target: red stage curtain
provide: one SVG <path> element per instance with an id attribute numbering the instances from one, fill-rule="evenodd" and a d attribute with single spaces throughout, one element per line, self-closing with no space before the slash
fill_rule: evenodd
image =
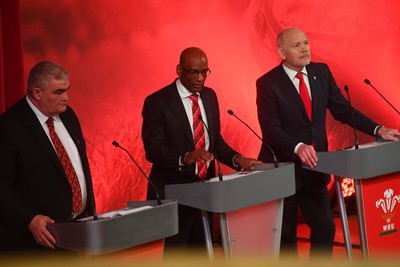
<path id="1" fill-rule="evenodd" d="M 1 34 L 0 46 L 0 114 L 2 113 L 25 94 L 23 67 L 23 51 L 22 46 L 21 23 L 20 15 L 19 0 L 0 0 L 0 36 Z"/>

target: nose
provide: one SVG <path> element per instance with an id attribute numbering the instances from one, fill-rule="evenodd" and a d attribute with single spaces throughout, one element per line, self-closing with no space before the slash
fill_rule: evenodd
<path id="1" fill-rule="evenodd" d="M 300 50 L 304 51 L 308 51 L 309 49 L 309 45 L 307 44 L 303 44 L 301 48 L 303 48 Z"/>
<path id="2" fill-rule="evenodd" d="M 201 81 L 205 80 L 205 78 L 201 72 L 197 73 L 197 74 L 195 78 L 197 81 Z"/>
<path id="3" fill-rule="evenodd" d="M 64 92 L 63 95 L 63 97 L 62 97 L 64 101 L 68 101 L 69 99 L 68 93 L 66 92 Z"/>

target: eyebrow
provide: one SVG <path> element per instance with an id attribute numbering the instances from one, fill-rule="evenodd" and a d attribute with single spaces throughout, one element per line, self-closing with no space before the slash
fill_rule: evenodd
<path id="1" fill-rule="evenodd" d="M 53 92 L 67 91 L 71 86 L 71 84 L 68 84 L 70 85 L 66 88 L 58 88 Z"/>

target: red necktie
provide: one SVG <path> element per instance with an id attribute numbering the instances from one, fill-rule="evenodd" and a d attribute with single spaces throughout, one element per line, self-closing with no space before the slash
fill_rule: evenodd
<path id="1" fill-rule="evenodd" d="M 69 157 L 54 128 L 54 123 L 53 118 L 50 117 L 46 122 L 47 126 L 48 125 L 50 136 L 63 168 L 67 177 L 72 190 L 73 197 L 72 202 L 73 212 L 78 215 L 82 207 L 82 197 L 81 190 L 78 178 Z"/>
<path id="2" fill-rule="evenodd" d="M 193 94 L 188 97 L 192 100 L 193 125 L 194 133 L 195 147 L 196 149 L 205 148 L 205 136 L 204 127 L 203 123 L 200 118 L 201 112 L 198 102 L 198 96 L 197 94 Z M 207 170 L 207 166 L 205 162 L 199 162 L 198 160 L 197 164 L 198 170 L 198 177 L 203 180 L 205 179 Z"/>
<path id="3" fill-rule="evenodd" d="M 308 117 L 310 120 L 311 122 L 312 114 L 312 104 L 309 92 L 303 78 L 303 73 L 299 72 L 300 73 L 297 73 L 295 77 L 299 79 L 299 90 L 300 96 L 305 106 L 306 112 L 307 110 Z"/>

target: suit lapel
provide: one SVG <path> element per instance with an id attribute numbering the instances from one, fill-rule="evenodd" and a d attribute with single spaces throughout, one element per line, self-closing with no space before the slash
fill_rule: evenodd
<path id="1" fill-rule="evenodd" d="M 176 118 L 180 123 L 185 134 L 189 142 L 193 145 L 193 149 L 195 145 L 194 143 L 193 136 L 190 124 L 186 114 L 186 112 L 179 94 L 176 86 L 175 81 L 171 86 L 169 92 L 169 98 L 168 103 L 169 107 L 174 114 Z"/>
<path id="2" fill-rule="evenodd" d="M 65 173 L 60 162 L 56 153 L 48 137 L 44 131 L 38 120 L 36 116 L 29 106 L 26 102 L 25 100 L 22 101 L 25 101 L 26 105 L 24 105 L 25 111 L 21 114 L 25 114 L 23 119 L 25 122 L 28 129 L 32 134 L 38 141 L 46 152 L 51 160 L 65 177 L 66 179 Z"/>
<path id="3" fill-rule="evenodd" d="M 214 134 L 214 130 L 217 128 L 213 126 L 215 122 L 213 115 L 212 117 L 213 112 L 212 107 L 212 101 L 211 95 L 207 90 L 203 89 L 201 93 L 200 93 L 203 105 L 205 110 L 207 121 L 208 126 L 206 130 L 206 132 L 208 128 L 209 142 L 209 150 L 213 152 L 213 142 L 214 142 L 213 138 Z"/>
<path id="4" fill-rule="evenodd" d="M 75 122 L 71 117 L 69 112 L 67 109 L 67 111 L 60 114 L 59 116 L 61 120 L 68 132 L 75 145 L 76 146 L 81 157 L 82 159 L 82 154 L 86 153 L 83 149 L 83 144 L 84 140 L 82 140 L 83 137 L 78 130 Z"/>
<path id="5" fill-rule="evenodd" d="M 279 87 L 284 89 L 286 92 L 299 108 L 305 117 L 309 120 L 308 115 L 303 102 L 299 94 L 299 93 L 291 80 L 284 70 L 282 66 L 280 66 L 281 75 L 278 76 L 281 77 L 280 81 L 279 81 L 281 85 Z"/>
<path id="6" fill-rule="evenodd" d="M 313 63 L 310 63 L 306 68 L 307 70 L 309 83 L 310 85 L 310 89 L 312 100 L 312 108 L 313 114 L 317 109 L 317 99 L 321 99 L 318 94 L 322 91 L 320 90 L 318 90 L 319 85 L 318 84 L 317 78 L 317 74 L 315 70 L 311 64 Z"/>

